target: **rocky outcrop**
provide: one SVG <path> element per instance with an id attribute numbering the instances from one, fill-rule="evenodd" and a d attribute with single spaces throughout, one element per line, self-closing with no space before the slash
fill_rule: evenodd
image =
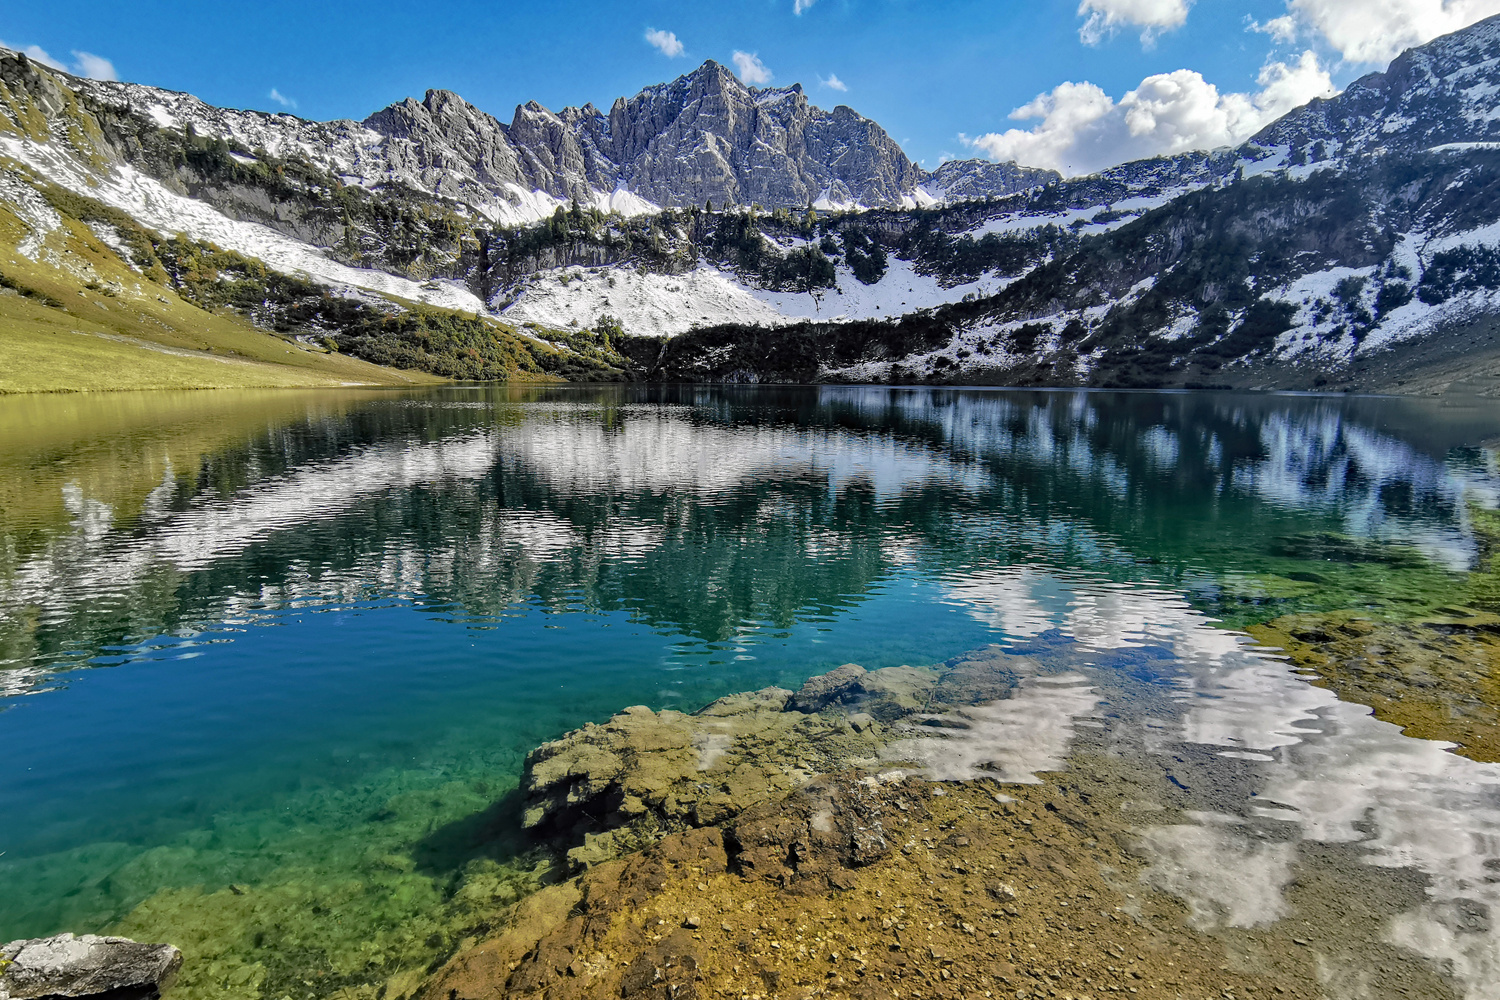
<path id="1" fill-rule="evenodd" d="M 1500 118 L 1496 118 L 1494 66 L 1500 65 L 1500 16 L 1492 18 L 1399 55 L 1385 71 L 1361 77 L 1336 98 L 1314 101 L 1270 125 L 1251 140 L 1252 145 L 1270 149 L 1286 147 L 1297 162 L 1315 162 L 1375 151 L 1418 151 L 1440 146 L 1500 140 Z"/>
<path id="2" fill-rule="evenodd" d="M 753 806 L 788 795 L 819 775 L 848 771 L 873 772 L 901 763 L 888 758 L 887 748 L 930 725 L 948 725 L 949 710 L 1005 698 L 1016 685 L 1020 660 L 991 647 L 929 669 L 904 666 L 867 671 L 852 663 L 808 680 L 798 692 L 775 688 L 721 698 L 695 714 L 633 706 L 601 725 L 592 724 L 538 748 L 528 757 L 523 785 L 528 797 L 524 825 L 560 839 L 575 867 L 596 864 L 649 844 L 672 832 L 727 823 Z"/>
<path id="3" fill-rule="evenodd" d="M 933 201 L 951 203 L 1000 197 L 1053 183 L 1062 179 L 1060 174 L 1051 170 L 1022 166 L 1013 162 L 999 163 L 983 160 L 946 161 L 925 178 L 920 186 L 921 193 Z"/>
<path id="4" fill-rule="evenodd" d="M 343 183 L 413 192 L 459 203 L 480 217 L 507 225 L 544 218 L 569 201 L 632 213 L 665 207 L 745 205 L 799 209 L 814 203 L 830 207 L 908 207 L 937 200 L 997 197 L 1056 178 L 1049 172 L 974 161 L 944 167 L 933 191 L 918 191 L 930 178 L 878 124 L 844 105 L 827 111 L 812 104 L 801 86 L 761 89 L 747 86 L 725 67 L 711 60 L 689 74 L 615 101 L 607 115 L 591 104 L 554 112 L 533 101 L 519 106 L 507 124 L 447 90 L 429 90 L 421 100 L 408 97 L 359 121 L 310 122 L 288 115 L 212 107 L 194 97 L 135 84 L 86 80 L 48 71 L 76 91 L 95 114 L 108 118 L 109 153 L 170 182 L 178 162 L 163 163 L 143 152 L 161 144 L 149 132 L 224 141 L 239 154 L 308 162 Z M 50 119 L 65 110 L 56 102 L 43 110 Z M 234 210 L 234 199 L 224 196 L 219 207 Z"/>
<path id="5" fill-rule="evenodd" d="M 154 1000 L 170 987 L 182 963 L 181 951 L 171 945 L 139 943 L 125 938 L 64 934 L 55 937 L 15 941 L 0 947 L 0 1000 L 54 1000 L 58 998 L 98 998 L 110 1000 Z"/>

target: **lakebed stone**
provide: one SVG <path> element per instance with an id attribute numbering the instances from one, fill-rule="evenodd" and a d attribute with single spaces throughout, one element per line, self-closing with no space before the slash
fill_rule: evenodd
<path id="1" fill-rule="evenodd" d="M 182 963 L 181 951 L 171 945 L 142 943 L 120 937 L 62 934 L 55 937 L 13 941 L 0 948 L 0 1000 L 36 1000 L 56 998 L 107 998 L 111 1000 L 153 1000 L 172 984 Z"/>
<path id="2" fill-rule="evenodd" d="M 894 764 L 886 752 L 898 735 L 908 736 L 955 708 L 1005 697 L 1017 684 L 1018 671 L 1034 669 L 1030 662 L 992 646 L 933 667 L 902 666 L 868 671 L 852 663 L 808 680 L 797 692 L 775 687 L 721 698 L 694 714 L 629 707 L 603 724 L 591 724 L 536 749 L 528 757 L 523 785 L 528 798 L 523 820 L 527 827 L 563 840 L 574 867 L 587 867 L 641 848 L 675 831 L 724 824 L 752 806 L 785 796 L 819 775 L 853 770 L 873 773 Z"/>

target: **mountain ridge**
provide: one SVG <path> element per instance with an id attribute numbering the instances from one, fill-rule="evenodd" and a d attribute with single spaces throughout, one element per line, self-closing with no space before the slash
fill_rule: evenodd
<path id="1" fill-rule="evenodd" d="M 1500 16 L 1411 50 L 1337 97 L 1298 108 L 1239 147 L 1139 160 L 1071 180 L 1001 164 L 968 160 L 921 172 L 877 124 L 840 105 L 830 112 L 812 105 L 802 87 L 751 89 L 715 62 L 600 109 L 520 105 L 506 124 L 446 90 L 400 101 L 359 122 L 309 123 L 291 116 L 231 111 L 138 85 L 85 82 L 0 54 L 0 151 L 27 183 L 59 185 L 168 236 L 177 231 L 319 285 L 332 298 L 382 297 L 381 309 L 435 306 L 511 327 L 554 352 L 588 354 L 582 375 L 657 379 L 968 382 L 1052 385 L 1243 385 L 1312 388 L 1401 384 L 1410 366 L 1463 357 L 1500 309 Z M 256 307 L 257 320 L 287 331 L 316 320 L 304 335 L 386 358 L 423 358 L 418 346 L 396 350 L 345 308 L 310 307 L 304 289 L 294 304 Z M 11 202 L 25 230 L 24 182 Z M 24 246 L 49 252 L 34 227 Z"/>
<path id="2" fill-rule="evenodd" d="M 421 100 L 408 96 L 356 122 L 348 118 L 319 123 L 288 114 L 212 107 L 191 95 L 137 84 L 69 78 L 76 89 L 104 106 L 127 107 L 164 129 L 192 125 L 198 134 L 224 138 L 249 152 L 261 148 L 278 157 L 297 153 L 348 182 L 370 187 L 396 183 L 459 202 L 490 222 L 511 225 L 543 220 L 558 206 L 572 203 L 630 214 L 702 204 L 803 208 L 913 207 L 938 203 L 943 197 L 921 187 L 932 176 L 911 161 L 878 124 L 841 104 L 829 112 L 810 103 L 801 85 L 759 89 L 745 85 L 725 67 L 711 60 L 689 73 L 614 101 L 607 115 L 590 104 L 554 112 L 533 101 L 518 104 L 508 124 L 449 90 L 430 89 Z M 1054 172 L 1015 167 L 1007 171 L 986 171 L 966 186 L 965 197 L 998 196 L 1058 178 Z"/>

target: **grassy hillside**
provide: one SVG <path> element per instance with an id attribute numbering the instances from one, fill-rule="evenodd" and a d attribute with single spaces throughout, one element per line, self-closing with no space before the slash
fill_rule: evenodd
<path id="1" fill-rule="evenodd" d="M 15 167 L 15 180 L 30 186 L 0 198 L 0 392 L 71 391 L 138 389 L 432 384 L 447 379 L 547 381 L 614 376 L 623 361 L 589 334 L 520 331 L 484 317 L 372 296 L 352 300 L 304 278 L 279 274 L 254 261 L 210 245 L 147 231 L 117 210 L 28 177 L 23 168 L 0 159 L 0 168 Z"/>
<path id="2" fill-rule="evenodd" d="M 30 219 L 23 220 L 12 205 L 0 200 L 0 392 L 178 388 L 321 386 L 356 384 L 409 384 L 439 381 L 431 376 L 393 371 L 352 358 L 312 350 L 259 330 L 238 316 L 210 313 L 182 299 L 174 290 L 131 267 L 83 222 L 56 212 L 47 218 L 42 204 L 31 205 Z"/>

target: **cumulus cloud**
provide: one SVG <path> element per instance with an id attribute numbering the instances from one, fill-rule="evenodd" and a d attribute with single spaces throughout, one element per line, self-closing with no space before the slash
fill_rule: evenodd
<path id="1" fill-rule="evenodd" d="M 1196 71 L 1184 70 L 1149 77 L 1117 102 L 1095 84 L 1067 82 L 1011 113 L 1014 120 L 1041 120 L 1032 128 L 990 134 L 963 141 L 998 160 L 1056 169 L 1068 175 L 1084 174 L 1131 160 L 1198 149 L 1209 149 L 1244 141 L 1271 121 L 1314 98 L 1335 93 L 1329 73 L 1310 50 L 1293 63 L 1270 62 L 1260 71 L 1258 92 L 1222 94 Z"/>
<path id="2" fill-rule="evenodd" d="M 269 98 L 286 108 L 297 109 L 297 101 L 281 94 L 276 88 L 272 88 L 269 93 Z"/>
<path id="3" fill-rule="evenodd" d="M 773 74 L 758 57 L 756 53 L 748 53 L 736 50 L 732 56 L 732 60 L 737 70 L 737 74 L 744 83 L 751 86 L 760 86 L 770 83 L 773 78 Z"/>
<path id="4" fill-rule="evenodd" d="M 1500 12 L 1500 0 L 1332 0 L 1288 0 L 1289 15 L 1300 25 L 1318 33 L 1348 61 L 1360 63 L 1381 63 L 1389 61 L 1406 49 L 1460 29 Z"/>
<path id="5" fill-rule="evenodd" d="M 1271 36 L 1275 42 L 1286 44 L 1296 40 L 1300 27 L 1296 18 L 1290 15 L 1285 15 L 1267 21 L 1263 23 L 1247 18 L 1249 30 Z"/>
<path id="6" fill-rule="evenodd" d="M 794 0 L 794 13 L 799 16 L 807 9 L 814 5 L 817 0 Z"/>
<path id="7" fill-rule="evenodd" d="M 821 86 L 840 92 L 847 92 L 848 88 L 846 84 L 837 77 L 836 74 L 831 74 L 828 78 L 824 79 L 820 77 L 819 80 Z"/>
<path id="8" fill-rule="evenodd" d="M 1161 33 L 1179 28 L 1186 22 L 1192 0 L 1082 0 L 1078 10 L 1079 16 L 1086 16 L 1087 20 L 1080 30 L 1080 38 L 1087 45 L 1098 45 L 1125 25 L 1142 28 L 1141 43 L 1150 46 Z"/>
<path id="9" fill-rule="evenodd" d="M 685 50 L 684 45 L 673 32 L 651 29 L 645 33 L 645 40 L 666 56 L 675 58 L 683 55 Z"/>
<path id="10" fill-rule="evenodd" d="M 0 39 L 0 47 L 23 53 L 29 58 L 53 69 L 93 79 L 114 81 L 118 79 L 115 68 L 109 60 L 91 53 L 75 50 L 71 51 L 74 61 L 71 65 L 53 57 L 40 46 L 32 45 L 24 47 L 14 46 Z"/>
<path id="11" fill-rule="evenodd" d="M 73 50 L 71 54 L 75 60 L 75 68 L 78 74 L 96 80 L 114 81 L 118 79 L 115 68 L 110 60 L 85 51 Z"/>

